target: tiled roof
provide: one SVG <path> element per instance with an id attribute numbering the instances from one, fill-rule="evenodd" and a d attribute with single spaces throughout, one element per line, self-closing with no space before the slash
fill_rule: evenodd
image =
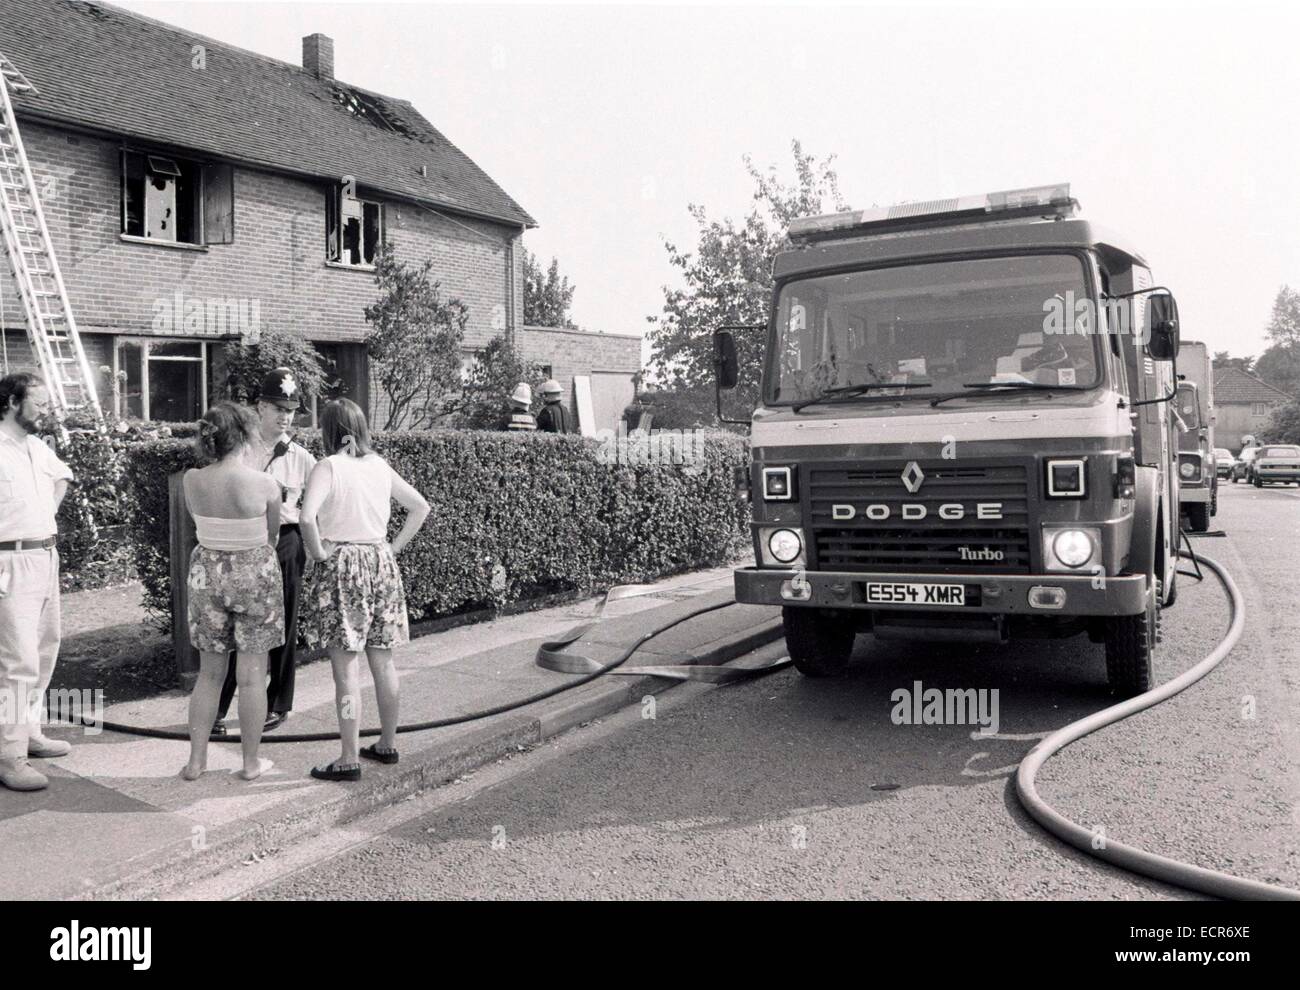
<path id="1" fill-rule="evenodd" d="M 1291 402 L 1295 397 L 1251 374 L 1234 367 L 1228 367 L 1217 372 L 1214 380 L 1215 400 L 1216 404 L 1221 404 L 1265 402 L 1272 404 Z"/>
<path id="2" fill-rule="evenodd" d="M 325 178 L 355 175 L 359 186 L 461 212 L 528 226 L 536 223 L 509 195 L 416 111 L 410 103 L 320 78 L 302 68 L 234 47 L 102 3 L 77 0 L 0 0 L 0 49 L 40 92 L 12 95 L 16 113 L 178 147 L 270 169 Z M 379 111 L 393 130 L 352 114 L 340 100 L 340 90 Z M 198 71 L 191 65 L 195 43 L 206 48 L 206 68 Z"/>

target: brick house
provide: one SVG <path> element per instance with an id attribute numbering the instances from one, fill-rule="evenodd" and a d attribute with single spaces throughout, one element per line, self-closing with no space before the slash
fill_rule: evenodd
<path id="1" fill-rule="evenodd" d="M 1238 454 L 1242 446 L 1242 438 L 1247 435 L 1260 436 L 1275 409 L 1292 401 L 1296 398 L 1252 374 L 1235 367 L 1227 367 L 1215 372 L 1214 385 L 1216 413 L 1216 442 Z"/>
<path id="2" fill-rule="evenodd" d="M 317 345 L 348 394 L 383 425 L 387 403 L 373 381 L 365 348 L 363 308 L 377 298 L 372 261 L 380 243 L 413 264 L 431 256 L 445 294 L 459 298 L 470 308 L 462 361 L 497 335 L 510 334 L 525 357 L 550 368 L 571 395 L 575 375 L 615 375 L 622 396 L 640 364 L 639 337 L 552 330 L 523 331 L 522 234 L 537 225 L 529 214 L 407 102 L 350 86 L 333 76 L 333 41 L 319 33 L 303 39 L 303 66 L 284 63 L 100 3 L 0 0 L 0 49 L 39 92 L 10 94 L 91 368 L 127 373 L 118 412 L 156 420 L 192 420 L 215 394 L 222 377 L 222 344 L 270 327 L 293 330 Z M 10 368 L 34 367 L 8 265 L 0 267 L 0 315 L 5 357 Z M 96 385 L 105 405 L 113 400 L 107 374 Z"/>

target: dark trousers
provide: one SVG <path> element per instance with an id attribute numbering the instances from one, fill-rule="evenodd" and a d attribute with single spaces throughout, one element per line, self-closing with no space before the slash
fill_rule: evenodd
<path id="1" fill-rule="evenodd" d="M 277 555 L 281 570 L 286 624 L 284 645 L 269 651 L 268 664 L 267 711 L 285 713 L 292 711 L 295 678 L 298 608 L 300 590 L 305 563 L 305 548 L 297 526 L 281 527 L 277 545 Z M 218 719 L 226 719 L 236 688 L 236 663 L 232 655 L 219 700 Z"/>

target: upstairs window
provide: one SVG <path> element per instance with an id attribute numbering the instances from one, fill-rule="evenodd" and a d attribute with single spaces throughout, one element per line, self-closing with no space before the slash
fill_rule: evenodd
<path id="1" fill-rule="evenodd" d="M 358 198 L 356 194 L 355 182 L 349 181 L 326 191 L 326 258 L 328 262 L 355 267 L 368 268 L 373 266 L 379 247 L 383 242 L 383 204 Z"/>
<path id="2" fill-rule="evenodd" d="M 215 243 L 231 243 L 233 239 L 233 169 L 228 165 L 197 162 L 149 152 L 124 150 L 122 154 L 122 191 L 121 214 L 123 235 L 162 243 L 200 245 Z"/>

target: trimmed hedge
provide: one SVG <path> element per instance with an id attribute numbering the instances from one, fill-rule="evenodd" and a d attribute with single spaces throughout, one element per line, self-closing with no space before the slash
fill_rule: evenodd
<path id="1" fill-rule="evenodd" d="M 734 468 L 747 463 L 746 441 L 728 433 L 711 433 L 692 449 L 691 463 L 611 463 L 610 446 L 576 436 L 460 430 L 376 433 L 375 449 L 431 503 L 431 513 L 421 531 L 399 558 L 412 620 L 505 604 L 549 592 L 594 589 L 727 562 L 748 547 L 749 507 L 734 490 Z M 138 506 L 131 532 L 147 610 L 168 619 L 170 596 L 167 476 L 199 464 L 192 443 L 161 439 L 128 450 L 127 474 Z M 304 430 L 298 440 L 320 457 L 319 434 Z M 402 513 L 395 505 L 390 537 L 400 528 Z"/>

